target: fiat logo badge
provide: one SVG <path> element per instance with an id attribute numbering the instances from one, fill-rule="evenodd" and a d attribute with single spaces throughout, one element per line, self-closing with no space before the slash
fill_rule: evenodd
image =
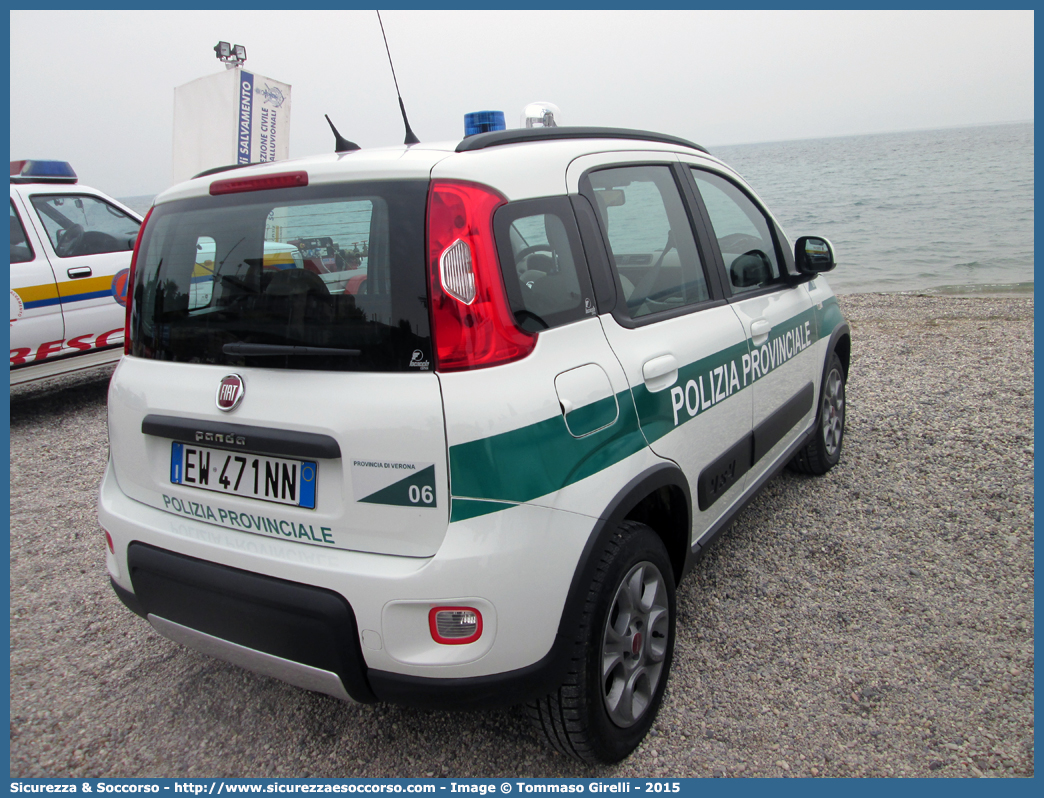
<path id="1" fill-rule="evenodd" d="M 240 403 L 244 395 L 244 385 L 242 377 L 237 374 L 231 374 L 222 379 L 217 389 L 216 404 L 218 409 L 227 412 L 234 410 Z"/>

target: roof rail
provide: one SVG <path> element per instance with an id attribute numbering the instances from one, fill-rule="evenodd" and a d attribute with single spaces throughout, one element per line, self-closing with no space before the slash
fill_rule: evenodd
<path id="1" fill-rule="evenodd" d="M 535 141 L 574 139 L 590 139 L 595 138 L 610 139 L 642 140 L 677 145 L 707 153 L 706 148 L 679 137 L 646 131 L 628 129 L 600 127 L 572 126 L 561 127 L 526 128 L 479 133 L 466 137 L 456 146 L 456 152 L 474 151 L 502 145 Z"/>

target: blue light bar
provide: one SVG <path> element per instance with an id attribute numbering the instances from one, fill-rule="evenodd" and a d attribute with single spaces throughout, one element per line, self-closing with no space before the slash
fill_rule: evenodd
<path id="1" fill-rule="evenodd" d="M 500 111 L 480 111 L 480 112 L 465 113 L 465 137 L 485 132 L 504 130 L 506 128 L 504 112 Z"/>
<path id="2" fill-rule="evenodd" d="M 10 162 L 10 172 L 12 182 L 51 182 L 76 183 L 78 178 L 74 170 L 68 162 L 52 160 L 20 160 Z"/>

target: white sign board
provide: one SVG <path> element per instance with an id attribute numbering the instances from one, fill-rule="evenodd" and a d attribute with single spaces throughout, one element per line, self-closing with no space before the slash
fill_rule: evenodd
<path id="1" fill-rule="evenodd" d="M 239 68 L 234 68 L 175 88 L 173 152 L 173 183 L 184 181 L 205 170 L 222 166 L 280 160 L 289 158 L 290 106 L 291 86 Z"/>

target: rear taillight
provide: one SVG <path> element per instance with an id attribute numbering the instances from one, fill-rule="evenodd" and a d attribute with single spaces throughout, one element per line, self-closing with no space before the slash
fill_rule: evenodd
<path id="1" fill-rule="evenodd" d="M 125 321 L 124 354 L 130 354 L 131 343 L 130 332 L 130 324 L 133 294 L 134 290 L 135 272 L 136 263 L 140 249 L 144 232 L 154 207 L 153 205 L 148 211 L 139 229 L 132 256 L 127 281 L 125 308 Z"/>
<path id="2" fill-rule="evenodd" d="M 507 200 L 493 189 L 469 183 L 433 180 L 429 195 L 427 221 L 432 329 L 438 371 L 453 371 L 486 367 L 518 360 L 529 354 L 536 345 L 536 336 L 518 328 L 509 307 L 500 271 L 492 225 L 493 212 Z"/>

